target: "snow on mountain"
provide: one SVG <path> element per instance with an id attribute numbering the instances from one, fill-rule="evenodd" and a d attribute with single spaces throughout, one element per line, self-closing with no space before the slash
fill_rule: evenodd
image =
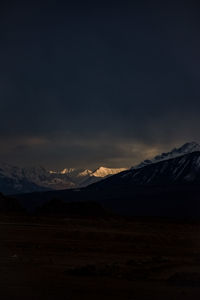
<path id="1" fill-rule="evenodd" d="M 24 190 L 27 192 L 32 191 L 31 186 L 34 185 L 34 191 L 36 190 L 51 189 L 73 188 L 75 185 L 71 179 L 65 176 L 61 177 L 61 176 L 53 172 L 51 172 L 42 167 L 36 167 L 22 168 L 6 164 L 0 164 L 0 181 L 3 182 L 10 182 L 16 190 L 16 192 L 23 192 Z M 26 190 L 26 186 L 30 186 L 30 188 Z M 1 189 L 3 190 L 4 188 L 2 185 Z"/>
<path id="2" fill-rule="evenodd" d="M 123 168 L 113 168 L 99 167 L 99 168 L 95 170 L 95 171 L 90 174 L 90 176 L 101 177 L 101 178 L 116 174 L 121 172 L 127 169 Z"/>
<path id="3" fill-rule="evenodd" d="M 198 144 L 190 143 L 184 145 L 178 149 L 175 149 L 170 152 L 156 157 L 156 158 L 145 164 L 140 164 L 139 167 L 132 168 L 116 175 L 102 180 L 93 185 L 88 187 L 88 189 L 101 190 L 109 190 L 112 195 L 114 189 L 120 190 L 127 194 L 132 193 L 133 190 L 137 190 L 139 186 L 140 187 L 158 187 L 169 186 L 180 185 L 195 184 L 199 186 L 200 180 L 200 152 Z"/>
<path id="4" fill-rule="evenodd" d="M 63 170 L 59 171 L 50 170 L 49 172 L 52 174 L 62 175 L 66 175 L 70 177 L 71 178 L 76 178 L 90 175 L 93 171 L 92 171 L 88 169 L 81 169 L 77 168 L 79 169 L 73 168 L 64 168 Z"/>
<path id="5" fill-rule="evenodd" d="M 79 177 L 92 176 L 90 175 L 94 172 L 90 171 L 92 170 L 86 169 L 85 170 L 79 173 L 78 176 Z"/>
<path id="6" fill-rule="evenodd" d="M 175 148 L 171 151 L 166 153 L 163 153 L 154 157 L 153 159 L 149 159 L 145 160 L 139 164 L 135 166 L 134 166 L 130 169 L 138 169 L 151 164 L 166 160 L 171 159 L 187 154 L 195 152 L 200 152 L 200 146 L 198 143 L 194 142 L 189 142 L 191 143 L 186 143 L 182 146 L 179 148 Z"/>
<path id="7" fill-rule="evenodd" d="M 143 184 L 154 184 L 160 182 L 164 183 L 183 182 L 195 182 L 199 180 L 200 176 L 200 145 L 194 142 L 184 144 L 184 145 L 179 148 L 175 148 L 170 152 L 161 154 L 157 156 L 151 160 L 147 160 L 135 167 L 132 167 L 129 171 L 122 175 L 124 178 L 128 177 L 136 183 L 140 185 Z"/>
<path id="8" fill-rule="evenodd" d="M 68 174 L 72 173 L 77 169 L 73 168 L 66 168 L 64 169 L 59 173 L 64 174 Z"/>
<path id="9" fill-rule="evenodd" d="M 88 169 L 84 169 L 66 168 L 60 171 L 48 170 L 42 167 L 36 167 L 22 168 L 6 164 L 0 164 L 0 189 L 6 193 L 12 186 L 11 193 L 19 193 L 35 191 L 39 191 L 45 189 L 54 190 L 58 190 L 72 188 L 82 187 L 94 182 L 98 181 L 105 177 L 115 174 L 125 169 L 122 168 L 118 169 L 112 169 L 101 167 L 93 171 Z"/>
<path id="10" fill-rule="evenodd" d="M 6 164 L 0 164 L 0 191 L 7 193 L 19 193 L 46 190 L 58 190 L 63 189 L 84 187 L 108 177 L 112 177 L 112 175 L 123 172 L 120 176 L 125 178 L 127 176 L 135 177 L 141 183 L 145 181 L 151 182 L 153 177 L 155 177 L 153 173 L 148 174 L 148 176 L 141 177 L 137 171 L 143 167 L 153 165 L 159 162 L 167 162 L 161 167 L 164 169 L 158 170 L 161 175 L 168 166 L 168 161 L 183 156 L 183 159 L 179 160 L 178 165 L 171 165 L 171 174 L 176 174 L 172 176 L 178 176 L 176 172 L 181 172 L 182 168 L 185 168 L 186 164 L 184 156 L 187 154 L 191 154 L 195 152 L 200 152 L 200 145 L 194 142 L 190 143 L 187 143 L 179 148 L 175 148 L 170 152 L 158 155 L 152 159 L 144 161 L 128 170 L 124 168 L 109 168 L 101 166 L 95 170 L 86 169 L 66 168 L 60 171 L 48 170 L 42 167 L 22 168 Z M 199 170 L 200 164 L 200 154 L 192 165 L 192 171 L 185 175 L 187 181 L 193 180 L 197 170 Z M 158 172 L 152 169 L 152 172 Z"/>
<path id="11" fill-rule="evenodd" d="M 119 173 L 128 169 L 122 168 L 112 168 L 100 167 L 93 171 L 89 170 L 88 174 L 87 176 L 83 176 L 83 180 L 80 181 L 79 184 L 80 187 L 85 187 L 89 185 L 97 182 L 103 179 Z"/>
<path id="12" fill-rule="evenodd" d="M 101 178 L 105 177 L 109 175 L 113 175 L 123 171 L 127 169 L 123 168 L 111 168 L 103 167 L 101 166 L 93 171 L 89 169 L 80 169 L 70 168 L 66 168 L 61 171 L 48 171 L 52 174 L 58 174 L 67 175 L 71 177 L 83 177 L 88 176 L 101 177 Z"/>

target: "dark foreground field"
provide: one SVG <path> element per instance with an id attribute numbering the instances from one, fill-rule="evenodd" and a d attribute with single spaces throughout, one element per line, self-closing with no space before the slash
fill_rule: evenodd
<path id="1" fill-rule="evenodd" d="M 200 222 L 189 222 L 152 219 L 125 219 L 119 218 L 79 219 L 73 218 L 69 219 L 48 217 L 32 217 L 0 216 L 0 296 L 1 300 L 14 299 L 38 300 L 65 299 L 90 299 L 95 300 L 102 299 L 157 299 L 161 300 L 168 299 L 200 299 Z"/>

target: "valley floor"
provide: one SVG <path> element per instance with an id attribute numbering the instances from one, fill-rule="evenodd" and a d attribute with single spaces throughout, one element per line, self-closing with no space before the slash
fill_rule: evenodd
<path id="1" fill-rule="evenodd" d="M 125 219 L 121 218 L 83 219 L 67 218 L 12 216 L 0 216 L 0 296 L 1 300 L 19 299 L 23 300 L 80 299 L 94 300 L 111 299 L 127 299 L 131 300 L 142 299 L 164 300 L 169 299 L 200 299 L 200 222 L 187 222 L 147 218 Z"/>

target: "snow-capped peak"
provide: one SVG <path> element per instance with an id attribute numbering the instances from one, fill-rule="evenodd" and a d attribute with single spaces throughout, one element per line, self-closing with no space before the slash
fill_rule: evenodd
<path id="1" fill-rule="evenodd" d="M 88 169 L 85 169 L 85 170 L 79 173 L 78 176 L 79 177 L 90 176 L 92 173 L 92 171 Z"/>
<path id="2" fill-rule="evenodd" d="M 149 159 L 145 160 L 138 165 L 132 167 L 132 169 L 136 169 L 141 168 L 145 166 L 153 163 L 157 163 L 157 162 L 174 158 L 187 154 L 198 151 L 200 152 L 200 146 L 198 143 L 194 142 L 189 142 L 191 143 L 186 143 L 179 148 L 175 148 L 171 151 L 166 153 L 163 153 L 154 157 L 153 159 Z"/>
<path id="3" fill-rule="evenodd" d="M 65 175 L 69 176 L 69 178 L 77 179 L 80 178 L 93 177 L 97 177 L 102 178 L 107 176 L 116 174 L 125 170 L 127 169 L 123 168 L 112 168 L 100 167 L 95 170 L 85 169 L 81 169 L 69 168 L 71 169 L 66 168 L 61 171 L 49 171 L 50 174 L 55 175 L 57 175 L 55 174 L 63 176 Z"/>
<path id="4" fill-rule="evenodd" d="M 127 170 L 124 168 L 113 168 L 99 167 L 99 168 L 94 171 L 94 172 L 90 174 L 90 176 L 99 177 L 105 177 L 109 175 L 113 175 L 121 172 Z"/>
<path id="5" fill-rule="evenodd" d="M 198 143 L 194 142 L 189 142 L 191 143 L 186 143 L 178 149 L 175 148 L 174 150 L 179 151 L 181 153 L 185 154 L 194 152 L 199 151 L 200 151 L 200 145 Z"/>
<path id="6" fill-rule="evenodd" d="M 75 171 L 75 168 L 67 168 L 63 169 L 60 173 L 61 174 L 69 174 Z"/>

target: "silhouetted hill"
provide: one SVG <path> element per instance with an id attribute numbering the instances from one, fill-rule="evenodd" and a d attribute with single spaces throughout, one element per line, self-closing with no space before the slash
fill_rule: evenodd
<path id="1" fill-rule="evenodd" d="M 41 206 L 36 210 L 36 213 L 42 215 L 58 215 L 56 214 L 67 216 L 74 217 L 72 216 L 85 217 L 97 217 L 104 216 L 108 215 L 108 212 L 98 203 L 92 201 L 76 202 L 71 202 L 67 203 L 62 200 L 58 199 L 54 199 L 50 201 L 49 201 Z"/>
<path id="2" fill-rule="evenodd" d="M 18 200 L 12 198 L 6 197 L 1 193 L 0 194 L 0 213 L 16 212 L 20 212 L 24 211 L 24 210 L 21 205 L 20 205 Z"/>

